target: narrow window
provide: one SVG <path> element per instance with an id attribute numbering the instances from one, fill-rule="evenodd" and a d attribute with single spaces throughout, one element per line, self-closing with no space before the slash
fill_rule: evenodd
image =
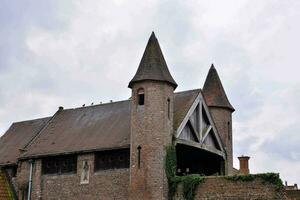
<path id="1" fill-rule="evenodd" d="M 228 127 L 228 139 L 230 140 L 231 139 L 230 132 L 230 122 L 227 123 Z"/>
<path id="2" fill-rule="evenodd" d="M 167 102 L 167 108 L 168 110 L 167 109 L 168 115 L 168 119 L 170 119 L 170 99 L 168 97 Z"/>
<path id="3" fill-rule="evenodd" d="M 139 146 L 137 147 L 138 153 L 138 167 L 140 170 L 141 156 L 141 146 Z"/>
<path id="4" fill-rule="evenodd" d="M 144 90 L 143 89 L 139 89 L 138 92 L 138 105 L 144 105 L 145 97 Z"/>

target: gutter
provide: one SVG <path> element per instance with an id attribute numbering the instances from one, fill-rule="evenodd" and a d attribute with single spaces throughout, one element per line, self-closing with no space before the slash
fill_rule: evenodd
<path id="1" fill-rule="evenodd" d="M 31 193 L 32 183 L 32 179 L 33 167 L 34 161 L 33 160 L 29 160 L 30 166 L 29 180 L 28 193 L 27 200 L 31 200 Z"/>

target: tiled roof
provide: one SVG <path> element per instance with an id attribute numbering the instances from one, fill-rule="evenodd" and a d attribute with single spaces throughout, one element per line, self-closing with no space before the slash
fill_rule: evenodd
<path id="1" fill-rule="evenodd" d="M 0 200 L 13 200 L 13 196 L 12 191 L 9 185 L 5 175 L 0 168 Z"/>
<path id="2" fill-rule="evenodd" d="M 31 145 L 29 145 L 22 157 L 25 158 L 32 157 L 80 152 L 119 148 L 124 147 L 129 147 L 130 143 L 130 100 L 97 105 L 72 109 L 68 109 L 62 110 L 56 113 L 34 141 Z M 176 93 L 175 92 L 174 109 L 174 130 L 176 130 L 185 116 L 196 97 L 200 92 L 200 90 L 192 90 Z"/>
<path id="3" fill-rule="evenodd" d="M 172 77 L 168 69 L 168 67 L 164 58 L 159 44 L 157 38 L 156 38 L 154 33 L 152 31 L 151 37 L 150 37 L 145 50 L 137 71 L 135 75 L 129 84 L 129 87 L 132 88 L 133 83 L 142 81 L 146 80 L 161 81 L 166 82 L 170 84 L 175 88 L 177 87 L 177 83 L 175 81 Z"/>
<path id="4" fill-rule="evenodd" d="M 49 120 L 51 118 L 42 118 L 40 119 L 32 120 L 20 122 L 13 123 L 3 136 L 0 139 L 0 165 L 8 165 L 15 164 L 19 155 L 20 155 L 20 149 L 24 148 L 27 143 L 42 129 Z"/>
<path id="5" fill-rule="evenodd" d="M 215 68 L 214 65 L 212 65 L 209 71 L 203 88 L 203 92 L 206 102 L 208 106 L 217 107 L 222 107 L 230 109 L 230 110 L 234 111 L 234 109 L 232 105 L 230 103 L 228 99 L 224 89 L 222 85 L 221 81 Z"/>

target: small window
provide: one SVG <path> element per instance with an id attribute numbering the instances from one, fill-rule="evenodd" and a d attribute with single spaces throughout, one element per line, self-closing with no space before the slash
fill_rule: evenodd
<path id="1" fill-rule="evenodd" d="M 77 156 L 75 155 L 69 155 L 67 156 L 59 156 L 47 157 L 42 159 L 42 173 L 45 174 L 59 174 L 76 173 L 77 167 Z"/>
<path id="2" fill-rule="evenodd" d="M 139 89 L 138 92 L 138 105 L 144 105 L 145 97 L 144 90 L 143 89 Z"/>
<path id="3" fill-rule="evenodd" d="M 118 150 L 113 150 L 97 152 L 95 155 L 95 171 L 111 169 L 125 168 L 129 168 L 130 156 L 130 150 L 128 149 L 120 149 Z"/>
<path id="4" fill-rule="evenodd" d="M 228 134 L 227 132 L 229 141 L 231 138 L 231 137 L 230 133 L 231 135 L 230 130 L 231 130 L 230 127 L 230 122 L 227 123 L 228 127 Z"/>
<path id="5" fill-rule="evenodd" d="M 142 147 L 140 145 L 137 147 L 138 153 L 138 169 L 140 169 L 141 161 L 141 151 Z"/>
<path id="6" fill-rule="evenodd" d="M 170 119 L 170 99 L 168 97 L 167 102 L 167 107 L 168 111 L 167 109 L 168 116 L 168 119 Z"/>

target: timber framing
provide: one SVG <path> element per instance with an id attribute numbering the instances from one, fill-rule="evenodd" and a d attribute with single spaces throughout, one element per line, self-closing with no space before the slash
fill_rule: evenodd
<path id="1" fill-rule="evenodd" d="M 225 161 L 226 157 L 226 154 L 224 152 L 211 147 L 203 143 L 199 143 L 192 141 L 181 139 L 176 139 L 175 141 L 175 145 L 178 144 L 180 144 L 193 147 L 196 148 L 207 151 L 208 152 L 221 156 Z"/>
<path id="2" fill-rule="evenodd" d="M 225 159 L 226 152 L 221 141 L 220 137 L 213 120 L 211 116 L 207 105 L 202 94 L 202 91 L 200 91 L 186 115 L 175 133 L 175 143 L 182 144 L 202 149 L 218 155 L 221 156 Z M 192 133 L 195 137 L 197 141 L 193 141 L 180 138 L 180 136 L 182 133 L 186 125 L 188 125 L 191 127 Z M 205 143 L 205 139 L 209 136 L 207 135 L 212 134 L 213 138 L 215 139 L 219 149 L 213 147 L 206 144 Z M 199 122 L 199 123 L 194 124 L 191 119 L 194 112 L 198 112 L 198 117 L 195 118 L 200 121 Z M 209 123 L 205 128 L 203 121 L 203 117 L 205 114 L 207 118 Z"/>

